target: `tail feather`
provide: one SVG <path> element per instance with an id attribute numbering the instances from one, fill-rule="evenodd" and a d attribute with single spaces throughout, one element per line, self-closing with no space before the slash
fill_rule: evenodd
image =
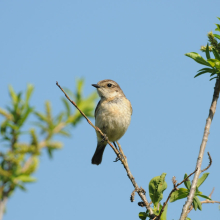
<path id="1" fill-rule="evenodd" d="M 98 144 L 95 152 L 92 158 L 92 164 L 94 164 L 98 165 L 102 162 L 102 158 L 106 145 L 106 143 L 98 142 Z"/>

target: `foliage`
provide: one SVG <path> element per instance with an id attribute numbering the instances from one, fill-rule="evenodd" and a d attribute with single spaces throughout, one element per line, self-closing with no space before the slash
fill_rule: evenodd
<path id="1" fill-rule="evenodd" d="M 196 211 L 198 207 L 199 210 L 202 210 L 202 207 L 201 202 L 198 197 L 198 196 L 206 199 L 211 200 L 208 196 L 203 195 L 202 192 L 200 192 L 198 188 L 199 188 L 204 181 L 205 181 L 209 174 L 210 173 L 204 173 L 201 178 L 199 178 L 196 189 L 196 192 L 193 201 L 193 206 Z M 170 202 L 173 202 L 177 200 L 185 198 L 189 195 L 191 186 L 191 184 L 190 180 L 188 180 L 184 182 L 184 186 L 185 184 L 186 188 L 178 188 L 180 189 L 172 193 L 170 200 Z M 184 179 L 189 175 L 185 174 L 184 177 Z"/>
<path id="2" fill-rule="evenodd" d="M 0 155 L 0 197 L 1 201 L 5 197 L 10 197 L 14 190 L 18 188 L 22 190 L 26 190 L 25 185 L 27 183 L 35 182 L 37 180 L 33 176 L 33 174 L 36 170 L 39 164 L 39 158 L 42 154 L 42 150 L 45 148 L 50 158 L 55 150 L 62 148 L 63 143 L 54 139 L 55 135 L 60 135 L 68 137 L 71 135 L 67 128 L 77 125 L 81 118 L 77 111 L 72 112 L 70 104 L 66 100 L 62 100 L 66 110 L 60 112 L 57 116 L 53 116 L 52 111 L 51 103 L 48 101 L 45 102 L 45 113 L 39 112 L 30 104 L 30 99 L 33 93 L 34 88 L 32 84 L 28 84 L 24 99 L 22 97 L 22 93 L 15 93 L 13 87 L 9 85 L 9 92 L 11 100 L 11 105 L 6 107 L 6 109 L 0 108 L 0 115 L 2 115 L 4 119 L 1 123 L 1 127 L 0 132 L 2 145 Z M 95 92 L 91 94 L 87 97 L 83 97 L 83 91 L 84 79 L 79 79 L 76 84 L 76 92 L 73 93 L 69 91 L 74 97 L 74 99 L 78 104 L 84 110 L 88 116 L 92 117 L 97 96 Z M 28 127 L 27 120 L 32 115 L 36 120 L 32 125 Z M 24 142 L 20 139 L 29 140 L 29 141 Z"/>
<path id="3" fill-rule="evenodd" d="M 165 179 L 166 173 L 163 173 L 159 176 L 157 176 L 151 179 L 151 180 L 149 183 L 149 193 L 151 200 L 153 204 L 153 211 L 155 215 L 159 215 L 160 212 L 162 208 L 162 206 L 160 203 L 163 197 L 163 193 L 165 189 L 166 191 L 167 185 L 167 184 L 165 181 Z M 148 210 L 145 212 L 140 212 L 139 214 L 139 218 L 143 220 L 145 220 L 148 216 L 149 218 L 149 214 Z M 163 214 L 162 212 L 161 220 L 166 220 L 167 207 L 169 207 L 166 205 Z"/>
<path id="4" fill-rule="evenodd" d="M 195 60 L 199 64 L 207 66 L 208 67 L 203 68 L 198 71 L 198 74 L 195 75 L 195 77 L 199 76 L 203 74 L 208 73 L 210 74 L 210 80 L 212 80 L 220 77 L 220 42 L 217 41 L 220 40 L 220 35 L 209 32 L 208 34 L 208 38 L 211 45 L 212 46 L 209 46 L 208 42 L 206 47 L 204 46 L 201 47 L 201 50 L 206 53 L 206 59 L 205 59 L 200 55 L 197 53 L 193 52 L 185 54 L 187 56 Z M 216 24 L 217 28 L 215 30 L 220 32 L 220 24 Z M 214 57 L 215 58 L 211 58 L 211 54 L 210 53 L 211 51 Z M 220 18 L 218 18 L 219 19 L 220 21 Z"/>
<path id="5" fill-rule="evenodd" d="M 220 78 L 220 42 L 217 41 L 220 40 L 220 35 L 214 34 L 209 31 L 208 36 L 209 43 L 207 43 L 207 46 L 201 46 L 201 50 L 206 53 L 206 59 L 197 53 L 193 52 L 185 54 L 187 56 L 191 58 L 200 64 L 206 66 L 206 68 L 200 69 L 195 77 L 196 77 L 205 73 L 210 73 L 211 80 Z M 164 173 L 160 176 L 154 177 L 149 184 L 149 195 L 153 204 L 152 210 L 155 215 L 158 216 L 162 208 L 161 201 L 163 198 L 163 193 L 165 189 L 166 191 L 167 185 L 165 179 L 166 173 Z M 204 173 L 198 180 L 194 197 L 192 203 L 194 210 L 202 210 L 202 205 L 199 197 L 203 198 L 206 200 L 210 200 L 212 199 L 205 195 L 198 189 L 208 177 L 209 173 Z M 189 195 L 191 187 L 191 182 L 188 178 L 184 183 L 186 188 L 180 188 L 177 190 L 174 189 L 171 195 L 169 200 L 171 203 L 181 199 L 187 198 Z M 150 218 L 148 209 L 146 212 L 139 212 L 139 219 L 144 220 Z M 168 206 L 167 203 L 160 218 L 162 220 L 166 220 L 166 215 Z M 215 30 L 220 32 L 220 24 L 216 24 L 217 28 Z M 183 178 L 186 179 L 188 175 L 186 173 Z M 211 58 L 210 52 L 213 54 L 214 58 Z M 190 220 L 188 217 L 185 219 Z M 175 184 L 177 183 L 172 183 Z"/>

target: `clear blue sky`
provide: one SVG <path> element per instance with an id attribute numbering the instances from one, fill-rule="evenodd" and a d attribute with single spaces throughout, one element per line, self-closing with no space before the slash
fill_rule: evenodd
<path id="1" fill-rule="evenodd" d="M 138 184 L 147 190 L 150 179 L 166 171 L 168 187 L 164 194 L 166 198 L 172 187 L 171 178 L 176 175 L 177 180 L 181 181 L 185 172 L 189 173 L 194 170 L 206 120 L 213 93 L 214 81 L 208 82 L 209 76 L 204 76 L 194 79 L 193 77 L 201 66 L 183 55 L 188 52 L 199 52 L 200 46 L 207 43 L 207 32 L 215 29 L 216 17 L 220 17 L 220 0 L 177 1 L 173 0 L 111 0 L 59 1 L 55 0 L 33 1 L 12 1 L 0 0 L 0 7 L 0 92 L 1 96 L 0 105 L 2 107 L 9 103 L 8 88 L 9 83 L 18 91 L 24 90 L 27 83 L 32 83 L 36 88 L 31 102 L 41 111 L 45 100 L 51 100 L 55 114 L 63 108 L 60 98 L 62 94 L 55 84 L 57 80 L 61 85 L 74 90 L 76 77 L 86 77 L 85 94 L 95 91 L 91 84 L 104 79 L 112 79 L 119 83 L 134 108 L 130 127 L 120 142 L 128 159 L 130 168 Z M 130 202 L 129 198 L 133 188 L 121 164 L 111 162 L 116 158 L 109 146 L 104 155 L 103 163 L 99 166 L 91 165 L 91 158 L 96 147 L 96 136 L 94 131 L 84 120 L 73 132 L 72 138 L 64 140 L 64 149 L 55 153 L 54 160 L 49 160 L 46 154 L 42 157 L 40 166 L 35 175 L 38 179 L 37 183 L 28 185 L 28 192 L 16 191 L 8 203 L 7 210 L 4 220 L 54 220 L 93 219 L 97 220 L 128 219 L 138 219 L 138 212 L 145 210 L 137 205 L 140 200 L 136 195 L 134 204 Z M 220 200 L 220 179 L 219 172 L 220 162 L 219 158 L 220 152 L 219 134 L 220 106 L 218 106 L 211 129 L 206 151 L 210 152 L 213 159 L 213 166 L 208 170 L 211 174 L 201 188 L 202 192 L 208 195 L 215 186 L 213 199 Z M 220 212 L 217 205 L 205 204 L 202 211 L 192 211 L 189 217 L 202 220 L 219 218 Z M 168 219 L 179 219 L 184 200 L 169 204 Z M 208 166 L 208 159 L 206 154 L 202 167 Z"/>

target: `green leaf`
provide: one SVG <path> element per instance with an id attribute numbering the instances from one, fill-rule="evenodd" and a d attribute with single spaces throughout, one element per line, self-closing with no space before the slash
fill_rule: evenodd
<path id="1" fill-rule="evenodd" d="M 8 119 L 11 120 L 13 119 L 13 116 L 9 113 L 4 110 L 5 109 L 0 108 L 0 114 L 4 116 Z"/>
<path id="2" fill-rule="evenodd" d="M 205 181 L 209 174 L 210 173 L 204 173 L 201 178 L 200 177 L 197 183 L 197 187 L 198 187 Z"/>
<path id="3" fill-rule="evenodd" d="M 196 211 L 197 209 L 198 208 L 201 212 L 202 208 L 202 205 L 198 197 L 196 195 L 193 199 L 193 206 Z"/>
<path id="4" fill-rule="evenodd" d="M 193 203 L 193 207 L 195 211 L 197 210 L 198 206 L 197 202 L 194 196 Z"/>
<path id="5" fill-rule="evenodd" d="M 217 78 L 219 77 L 214 77 L 210 79 L 210 81 Z"/>
<path id="6" fill-rule="evenodd" d="M 139 217 L 141 220 L 145 220 L 148 216 L 147 212 L 141 212 L 139 213 Z"/>
<path id="7" fill-rule="evenodd" d="M 80 79 L 75 80 L 77 81 L 77 85 L 76 98 L 77 98 L 76 103 L 77 104 L 81 101 L 82 97 L 82 92 L 84 84 L 84 79 L 82 79 L 84 78 Z"/>
<path id="8" fill-rule="evenodd" d="M 13 104 L 16 104 L 18 100 L 18 96 L 17 95 L 14 91 L 13 87 L 10 85 L 9 86 L 9 93 L 11 97 Z"/>
<path id="9" fill-rule="evenodd" d="M 187 216 L 185 220 L 192 220 L 189 218 Z"/>
<path id="10" fill-rule="evenodd" d="M 220 24 L 216 24 L 217 28 L 214 30 L 219 31 L 220 31 Z"/>
<path id="11" fill-rule="evenodd" d="M 63 130 L 62 130 L 61 130 L 57 133 L 62 135 L 64 136 L 69 137 L 72 135 L 67 131 Z"/>
<path id="12" fill-rule="evenodd" d="M 17 188 L 18 186 L 22 191 L 26 191 L 26 189 L 23 185 L 19 184 L 16 184 Z"/>
<path id="13" fill-rule="evenodd" d="M 214 47 L 212 51 L 215 57 L 215 59 L 219 60 L 220 62 L 220 56 L 216 50 L 215 49 Z"/>
<path id="14" fill-rule="evenodd" d="M 205 195 L 197 194 L 194 195 L 199 196 L 206 199 L 211 200 L 212 200 L 212 199 Z"/>
<path id="15" fill-rule="evenodd" d="M 186 180 L 184 183 L 184 184 L 189 191 L 191 187 L 191 183 L 190 180 Z M 189 175 L 185 174 L 184 177 L 184 179 Z"/>
<path id="16" fill-rule="evenodd" d="M 194 76 L 194 78 L 195 78 L 203 74 L 207 73 L 207 71 L 203 71 L 199 73 Z"/>
<path id="17" fill-rule="evenodd" d="M 209 46 L 207 42 L 206 51 L 206 58 L 209 59 L 210 59 L 210 57 Z"/>
<path id="18" fill-rule="evenodd" d="M 20 120 L 19 121 L 18 125 L 19 125 L 20 128 L 26 120 L 30 114 L 32 111 L 33 113 L 34 107 L 32 107 L 32 108 L 28 106 L 26 110 L 23 115 L 22 115 Z"/>
<path id="19" fill-rule="evenodd" d="M 53 158 L 53 154 L 54 148 L 47 148 L 47 152 L 50 159 L 52 159 Z"/>
<path id="20" fill-rule="evenodd" d="M 37 167 L 38 169 L 39 164 L 39 160 L 37 156 L 33 156 L 30 163 L 29 162 L 28 166 L 26 166 L 22 173 L 25 175 L 29 175 L 36 171 Z"/>
<path id="21" fill-rule="evenodd" d="M 63 143 L 62 142 L 54 141 L 47 141 L 46 144 L 47 147 L 50 148 L 57 149 L 61 149 L 63 147 Z"/>
<path id="22" fill-rule="evenodd" d="M 28 103 L 33 92 L 34 88 L 35 87 L 31 84 L 28 84 L 27 87 L 26 95 L 25 100 L 25 105 L 28 106 Z"/>
<path id="23" fill-rule="evenodd" d="M 208 59 L 207 61 L 209 62 L 212 67 L 220 68 L 220 61 L 216 59 Z"/>
<path id="24" fill-rule="evenodd" d="M 155 177 L 152 179 L 151 180 L 149 184 L 149 193 L 152 203 L 153 201 L 154 206 L 158 206 L 156 205 L 162 200 L 163 196 L 163 192 L 167 187 L 167 182 L 166 184 L 165 179 L 166 173 L 162 173 L 162 175 L 160 176 Z"/>
<path id="25" fill-rule="evenodd" d="M 178 188 L 180 189 L 172 193 L 170 198 L 170 202 L 173 202 L 177 200 L 182 199 L 188 196 L 189 192 L 187 189 L 183 188 Z"/>
<path id="26" fill-rule="evenodd" d="M 21 175 L 17 177 L 14 179 L 24 182 L 36 182 L 36 178 L 32 177 L 28 175 Z"/>
<path id="27" fill-rule="evenodd" d="M 47 117 L 41 113 L 37 112 L 35 112 L 35 114 L 38 118 L 39 120 L 47 122 Z"/>
<path id="28" fill-rule="evenodd" d="M 52 113 L 51 109 L 51 105 L 49 101 L 46 101 L 45 104 L 46 115 L 48 124 L 50 127 L 51 129 L 53 126 Z"/>
<path id="29" fill-rule="evenodd" d="M 220 35 L 214 34 L 213 33 L 214 37 L 215 37 L 220 40 Z"/>
<path id="30" fill-rule="evenodd" d="M 167 203 L 161 216 L 161 220 L 166 220 L 167 218 L 167 213 L 168 203 Z M 162 208 L 162 204 L 160 209 L 161 211 Z"/>
<path id="31" fill-rule="evenodd" d="M 38 146 L 38 139 L 36 134 L 35 129 L 30 129 L 29 134 L 30 132 L 31 138 L 31 145 Z"/>
<path id="32" fill-rule="evenodd" d="M 213 73 L 214 69 L 212 68 L 203 68 L 197 71 L 198 72 L 204 72 L 202 71 L 206 72 Z"/>
<path id="33" fill-rule="evenodd" d="M 11 176 L 11 172 L 5 170 L 0 167 L 0 176 L 9 177 Z"/>
<path id="34" fill-rule="evenodd" d="M 187 56 L 193 59 L 198 63 L 203 64 L 201 65 L 212 66 L 202 57 L 198 53 L 193 52 L 185 54 Z"/>

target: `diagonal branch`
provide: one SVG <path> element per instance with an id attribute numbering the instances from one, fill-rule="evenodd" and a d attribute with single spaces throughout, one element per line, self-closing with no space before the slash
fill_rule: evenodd
<path id="1" fill-rule="evenodd" d="M 208 139 L 209 132 L 211 124 L 212 121 L 216 110 L 217 103 L 218 97 L 219 99 L 220 84 L 220 80 L 218 79 L 217 79 L 215 84 L 213 97 L 211 105 L 209 112 L 208 118 L 207 118 L 204 132 L 202 142 L 200 148 L 199 156 L 198 157 L 196 166 L 198 169 L 194 176 L 189 195 L 187 200 L 182 210 L 180 220 L 185 220 L 186 216 L 187 218 L 189 208 L 192 203 L 194 197 L 199 176 L 201 172 L 201 167 L 204 153 Z"/>
<path id="2" fill-rule="evenodd" d="M 149 204 L 145 195 L 142 189 L 140 188 L 139 188 L 133 176 L 130 171 L 127 161 L 127 159 L 123 152 L 123 151 L 119 143 L 117 142 L 120 152 L 110 143 L 112 142 L 107 141 L 110 146 L 114 151 L 117 156 L 122 163 L 127 173 L 128 178 L 129 178 L 133 185 L 136 191 L 142 200 L 143 202 L 150 214 L 150 216 L 152 219 L 156 216 L 153 213 L 153 211 Z M 79 108 L 76 104 L 76 103 L 71 100 L 59 84 L 56 81 L 56 84 L 61 90 L 65 95 L 68 100 L 78 109 L 81 114 L 94 129 L 101 134 L 103 138 L 105 137 L 103 133 L 98 127 L 94 126 L 90 120 L 88 118 Z"/>

